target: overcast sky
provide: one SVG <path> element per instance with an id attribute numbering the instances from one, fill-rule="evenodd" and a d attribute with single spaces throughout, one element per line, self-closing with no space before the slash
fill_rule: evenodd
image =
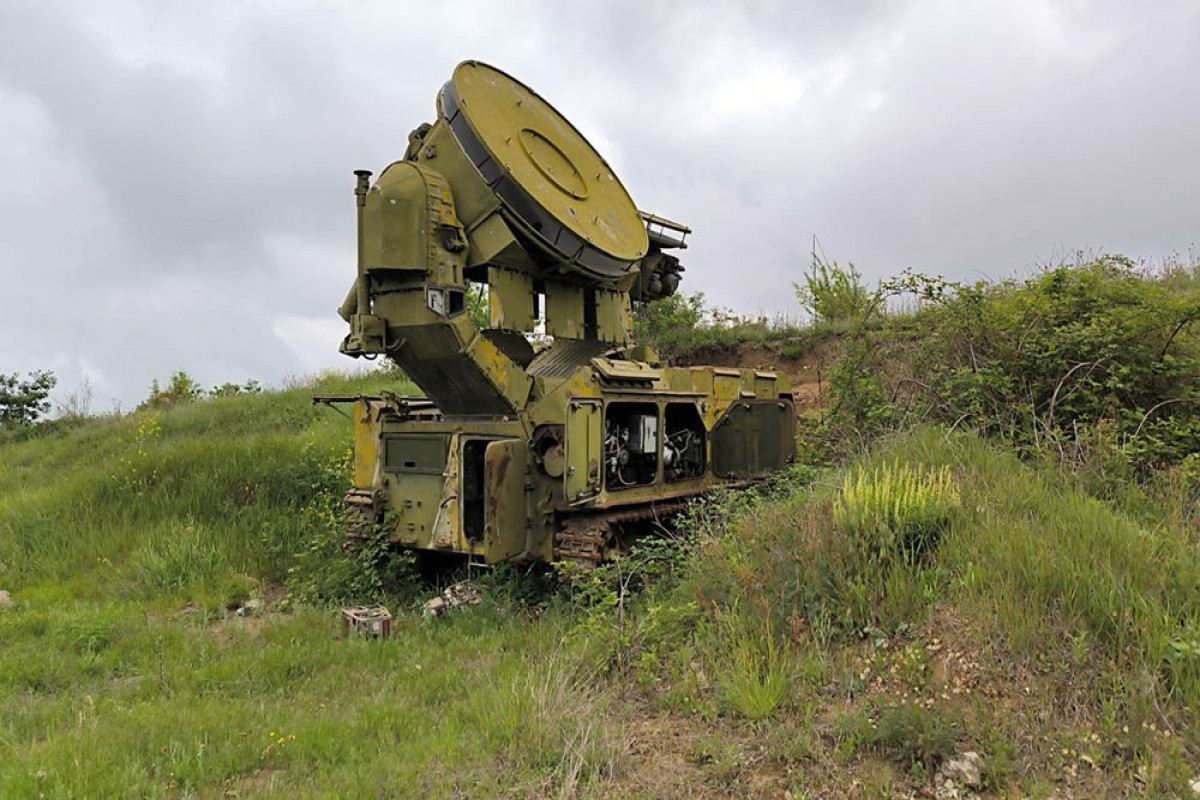
<path id="1" fill-rule="evenodd" d="M 741 312 L 797 313 L 789 284 L 805 269 L 814 233 L 830 259 L 854 262 L 871 281 L 909 267 L 962 279 L 1018 275 L 1080 249 L 1152 258 L 1189 253 L 1200 237 L 1200 4 L 1193 2 L 728 2 L 369 2 L 203 2 L 0 0 L 0 373 L 50 368 L 60 377 L 60 397 L 89 381 L 96 411 L 136 405 L 153 379 L 184 368 L 206 385 L 253 378 L 269 384 L 331 366 L 354 366 L 335 352 L 344 327 L 335 313 L 354 272 L 353 168 L 379 169 L 402 154 L 410 129 L 433 118 L 436 92 L 463 58 L 484 59 L 530 84 L 575 123 L 612 164 L 640 206 L 693 226 L 684 287 Z"/>

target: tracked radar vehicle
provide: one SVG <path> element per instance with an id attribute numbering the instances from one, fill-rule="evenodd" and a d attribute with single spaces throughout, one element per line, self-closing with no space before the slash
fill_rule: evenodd
<path id="1" fill-rule="evenodd" d="M 618 550 L 638 528 L 680 509 L 691 497 L 754 480 L 794 459 L 795 409 L 787 380 L 774 372 L 710 367 L 672 368 L 632 339 L 632 303 L 652 302 L 676 292 L 683 269 L 676 254 L 686 246 L 687 226 L 639 210 L 613 170 L 577 129 L 531 88 L 492 66 L 470 60 L 459 65 L 437 96 L 435 121 L 412 131 L 403 157 L 378 174 L 357 171 L 358 275 L 339 313 L 350 327 L 340 351 L 352 357 L 390 357 L 425 395 L 354 398 L 354 484 L 345 498 L 359 525 L 384 525 L 390 539 L 406 549 L 461 554 L 489 564 L 510 560 L 598 562 Z M 485 285 L 490 325 L 480 330 L 467 310 L 472 284 Z"/>

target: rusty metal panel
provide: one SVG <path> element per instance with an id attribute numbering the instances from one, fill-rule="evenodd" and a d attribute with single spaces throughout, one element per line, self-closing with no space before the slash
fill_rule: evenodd
<path id="1" fill-rule="evenodd" d="M 460 544 L 461 534 L 460 501 L 459 492 L 461 453 L 460 434 L 455 434 L 451 437 L 441 495 L 432 529 L 432 547 L 443 549 L 453 548 Z"/>
<path id="2" fill-rule="evenodd" d="M 770 399 L 775 398 L 778 394 L 778 379 L 775 373 L 760 371 L 755 371 L 754 376 L 754 392 L 758 399 Z"/>
<path id="3" fill-rule="evenodd" d="M 597 399 L 577 399 L 568 405 L 566 428 L 566 473 L 564 478 L 565 496 L 568 503 L 575 504 L 595 496 L 600 491 L 602 450 L 601 421 L 602 403 Z"/>
<path id="4" fill-rule="evenodd" d="M 527 447 L 524 440 L 509 439 L 487 443 L 484 459 L 485 500 L 484 533 L 488 562 L 495 562 L 518 555 L 526 549 L 528 516 L 526 490 Z"/>
<path id="5" fill-rule="evenodd" d="M 742 376 L 740 370 L 730 369 L 712 368 L 714 397 L 719 401 L 730 400 L 738 398 L 740 394 Z"/>

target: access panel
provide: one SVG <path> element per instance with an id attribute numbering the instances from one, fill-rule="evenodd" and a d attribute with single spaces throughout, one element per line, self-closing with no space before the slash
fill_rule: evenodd
<path id="1" fill-rule="evenodd" d="M 761 476 L 768 471 L 781 468 L 795 459 L 795 410 L 791 400 L 774 400 L 740 401 L 733 404 L 717 424 L 713 433 L 713 457 L 715 474 L 721 477 L 747 479 Z"/>
<path id="2" fill-rule="evenodd" d="M 487 443 L 484 459 L 485 515 L 484 534 L 488 560 L 493 562 L 519 555 L 526 549 L 528 520 L 526 490 L 527 447 L 524 440 L 508 439 Z"/>
<path id="3" fill-rule="evenodd" d="M 601 428 L 602 402 L 597 399 L 579 399 L 568 404 L 565 451 L 567 467 L 564 478 L 565 497 L 568 503 L 575 504 L 595 496 L 600 491 L 602 447 Z"/>

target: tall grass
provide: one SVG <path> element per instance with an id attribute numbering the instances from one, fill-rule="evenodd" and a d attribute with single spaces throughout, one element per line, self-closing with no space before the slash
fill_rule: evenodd
<path id="1" fill-rule="evenodd" d="M 734 712 L 752 721 L 763 720 L 773 714 L 784 700 L 790 684 L 789 665 L 772 629 L 758 631 L 741 616 L 730 612 L 718 618 L 718 637 L 727 647 L 720 679 L 723 698 Z"/>
<path id="2" fill-rule="evenodd" d="M 1193 710 L 1200 707 L 1200 562 L 1194 530 L 1165 522 L 1151 527 L 1090 496 L 1053 469 L 1031 466 L 974 436 L 927 429 L 890 440 L 849 469 L 841 480 L 798 490 L 791 497 L 757 507 L 732 522 L 728 531 L 704 539 L 688 568 L 683 595 L 720 615 L 738 613 L 752 620 L 768 620 L 780 638 L 816 644 L 857 641 L 865 629 L 889 635 L 918 627 L 937 609 L 950 609 L 979 640 L 1052 673 L 1070 691 L 1081 692 L 1092 716 L 1113 703 L 1133 720 L 1152 719 L 1195 733 Z M 897 558 L 889 568 L 878 538 L 865 550 L 855 542 L 865 533 L 877 538 L 879 530 L 938 530 L 937 543 L 922 559 Z M 1074 680 L 1081 667 L 1089 672 L 1086 682 Z M 908 548 L 899 537 L 892 545 L 904 553 Z"/>
<path id="3" fill-rule="evenodd" d="M 402 608 L 390 641 L 343 639 L 335 610 L 301 604 L 286 613 L 268 604 L 264 617 L 232 617 L 226 607 L 283 580 L 315 533 L 326 531 L 329 498 L 339 499 L 347 476 L 340 467 L 352 437 L 348 417 L 311 404 L 310 395 L 413 391 L 393 373 L 356 378 L 332 375 L 279 392 L 218 397 L 124 417 L 92 420 L 30 440 L 0 444 L 0 587 L 12 592 L 16 606 L 0 610 L 0 797 L 191 797 L 543 795 L 581 791 L 610 773 L 623 751 L 619 733 L 604 726 L 602 692 L 579 676 L 562 644 L 569 621 L 552 606 L 532 621 L 511 604 L 465 610 L 432 628 Z"/>
<path id="4" fill-rule="evenodd" d="M 384 386 L 403 391 L 397 377 L 382 374 L 354 379 L 328 375 L 321 384 L 275 393 L 221 398 L 87 424 L 65 432 L 5 446 L 0 471 L 0 582 L 9 587 L 47 578 L 78 581 L 98 571 L 136 566 L 130 556 L 166 546 L 160 540 L 176 542 L 188 526 L 202 526 L 210 573 L 248 572 L 267 579 L 280 580 L 286 567 L 280 555 L 298 543 L 286 540 L 302 526 L 298 512 L 319 487 L 312 485 L 322 465 L 349 448 L 349 420 L 328 408 L 314 407 L 309 398 L 313 392 L 369 392 Z"/>
<path id="5" fill-rule="evenodd" d="M 833 518 L 854 543 L 865 551 L 864 555 L 885 563 L 897 556 L 909 563 L 914 563 L 935 547 L 960 503 L 959 489 L 948 467 L 926 472 L 899 461 L 864 469 L 849 470 L 845 476 L 841 493 L 833 503 Z"/>

